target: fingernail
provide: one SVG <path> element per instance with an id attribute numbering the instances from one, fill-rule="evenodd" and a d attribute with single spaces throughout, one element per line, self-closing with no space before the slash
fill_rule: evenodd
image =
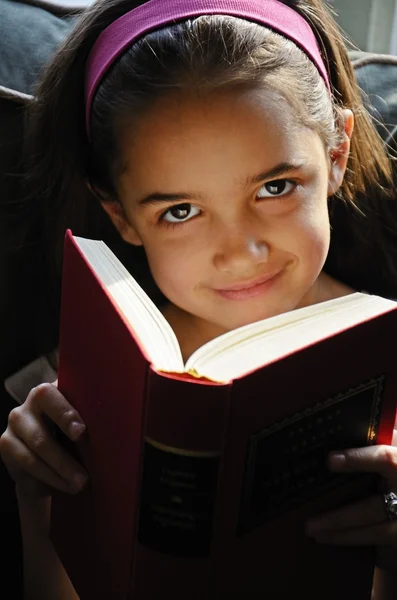
<path id="1" fill-rule="evenodd" d="M 69 425 L 68 430 L 69 437 L 73 440 L 77 440 L 82 434 L 85 430 L 86 429 L 85 425 L 79 422 L 75 421 Z"/>
<path id="2" fill-rule="evenodd" d="M 86 486 L 88 479 L 87 475 L 81 474 L 80 473 L 73 476 L 73 480 L 71 486 L 72 489 L 77 492 L 81 491 Z"/>
<path id="3" fill-rule="evenodd" d="M 331 453 L 328 459 L 330 467 L 335 469 L 342 468 L 346 465 L 346 455 L 342 453 Z"/>

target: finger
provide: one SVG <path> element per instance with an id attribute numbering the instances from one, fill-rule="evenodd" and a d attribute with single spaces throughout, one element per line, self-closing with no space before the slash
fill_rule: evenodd
<path id="1" fill-rule="evenodd" d="M 397 546 L 397 522 L 393 522 L 385 521 L 382 523 L 370 526 L 339 531 L 324 531 L 313 536 L 317 542 L 341 546 L 376 546 L 380 545 L 391 546 Z"/>
<path id="2" fill-rule="evenodd" d="M 15 437 L 8 436 L 7 433 L 2 436 L 2 459 L 15 482 L 23 484 L 28 474 L 37 480 L 51 488 L 70 493 L 76 493 L 81 489 L 70 485 L 51 469 L 36 455 L 32 453 L 22 441 Z"/>
<path id="3" fill-rule="evenodd" d="M 307 522 L 307 533 L 314 535 L 323 531 L 331 530 L 336 531 L 371 525 L 384 522 L 387 517 L 382 496 L 379 494 L 361 500 L 312 519 Z"/>
<path id="4" fill-rule="evenodd" d="M 28 410 L 37 414 L 43 413 L 49 417 L 61 430 L 61 431 L 73 441 L 77 440 L 84 432 L 85 426 L 81 417 L 77 411 L 72 407 L 54 385 L 46 383 L 38 386 L 31 390 L 23 406 Z"/>
<path id="5" fill-rule="evenodd" d="M 362 448 L 349 449 L 339 452 L 331 453 L 328 458 L 329 466 L 332 470 L 340 472 L 370 472 L 379 474 L 385 478 L 397 481 L 397 448 L 392 446 L 384 445 L 376 445 Z"/>
<path id="6" fill-rule="evenodd" d="M 56 442 L 44 422 L 41 418 L 26 411 L 22 412 L 17 409 L 12 411 L 9 416 L 9 430 L 6 431 L 8 437 L 2 443 L 6 445 L 5 450 L 12 459 L 12 452 L 15 448 L 13 441 L 17 439 L 26 447 L 26 451 L 23 455 L 24 458 L 34 457 L 53 471 L 70 486 L 80 489 L 85 485 L 87 479 L 87 475 L 83 468 Z M 29 471 L 33 458 L 26 464 L 22 463 L 19 469 L 24 469 L 31 475 L 35 476 L 35 472 Z"/>

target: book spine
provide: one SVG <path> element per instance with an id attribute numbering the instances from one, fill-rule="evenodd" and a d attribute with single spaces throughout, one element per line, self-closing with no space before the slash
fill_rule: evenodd
<path id="1" fill-rule="evenodd" d="M 147 407 L 145 425 L 139 520 L 131 599 L 148 600 L 162 596 L 180 600 L 209 598 L 211 594 L 210 572 L 212 536 L 214 512 L 218 488 L 218 474 L 229 409 L 230 385 L 219 385 L 199 380 L 188 380 L 169 376 L 149 370 Z"/>
<path id="2" fill-rule="evenodd" d="M 55 493 L 52 500 L 50 535 L 56 550 L 81 600 L 127 600 L 130 590 L 137 519 L 141 462 L 142 433 L 144 419 L 148 363 L 140 348 L 128 323 L 90 267 L 72 237 L 68 235 L 65 243 L 60 331 L 59 390 L 79 412 L 88 430 L 78 443 L 67 442 L 67 448 L 89 473 L 89 483 L 83 491 L 75 495 Z"/>

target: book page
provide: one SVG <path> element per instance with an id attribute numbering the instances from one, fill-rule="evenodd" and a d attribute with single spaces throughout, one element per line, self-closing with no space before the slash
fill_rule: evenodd
<path id="1" fill-rule="evenodd" d="M 237 329 L 211 341 L 194 353 L 186 363 L 186 369 L 192 369 L 216 381 L 228 381 L 253 371 L 268 363 L 362 322 L 397 307 L 396 302 L 379 297 L 358 293 L 346 296 L 286 313 Z"/>
<path id="2" fill-rule="evenodd" d="M 75 237 L 76 242 L 101 282 L 132 329 L 135 339 L 148 360 L 156 370 L 171 373 L 191 372 L 223 383 L 239 377 L 285 355 L 372 317 L 396 307 L 397 302 L 358 292 L 310 306 L 298 309 L 238 328 L 210 341 L 194 352 L 184 365 L 178 341 L 169 323 L 133 277 L 104 242 Z"/>
<path id="3" fill-rule="evenodd" d="M 129 324 L 137 341 L 149 362 L 157 369 L 172 372 L 184 372 L 183 361 L 178 341 L 172 328 L 156 306 L 133 277 L 104 242 L 75 237 L 76 242 L 103 285 Z"/>

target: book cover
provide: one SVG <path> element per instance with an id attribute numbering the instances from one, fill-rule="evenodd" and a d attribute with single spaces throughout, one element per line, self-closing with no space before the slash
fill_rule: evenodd
<path id="1" fill-rule="evenodd" d="M 377 489 L 377 479 L 369 476 L 339 476 L 328 473 L 324 462 L 328 451 L 376 443 L 390 443 L 394 421 L 397 380 L 393 360 L 397 314 L 395 310 L 334 335 L 223 385 L 186 375 L 157 372 L 150 364 L 150 359 L 134 337 L 134 331 L 69 235 L 65 243 L 59 374 L 59 388 L 80 413 L 87 426 L 87 436 L 78 446 L 78 453 L 90 475 L 90 487 L 75 497 L 57 493 L 53 499 L 51 533 L 55 547 L 82 600 L 94 599 L 139 600 L 168 596 L 178 599 L 262 598 L 289 599 L 292 594 L 310 600 L 370 600 L 374 560 L 372 548 L 344 549 L 320 545 L 304 535 L 305 519 Z"/>

